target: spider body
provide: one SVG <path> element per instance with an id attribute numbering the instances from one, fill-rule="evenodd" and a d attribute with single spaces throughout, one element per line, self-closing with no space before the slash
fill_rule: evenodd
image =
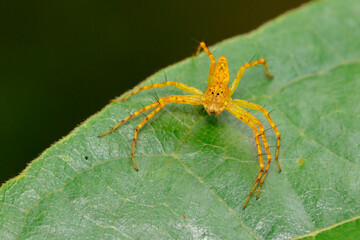
<path id="1" fill-rule="evenodd" d="M 251 67 L 262 63 L 267 77 L 272 78 L 268 71 L 266 62 L 263 58 L 243 65 L 239 70 L 232 84 L 228 88 L 229 78 L 229 73 L 227 59 L 222 55 L 216 63 L 215 57 L 210 52 L 205 43 L 201 42 L 197 52 L 198 54 L 202 48 L 211 60 L 208 78 L 208 86 L 204 93 L 197 89 L 178 82 L 167 81 L 163 83 L 158 83 L 142 87 L 119 99 L 111 100 L 114 102 L 123 101 L 136 94 L 145 90 L 162 87 L 174 86 L 194 95 L 177 95 L 160 98 L 155 102 L 135 112 L 115 125 L 109 130 L 99 135 L 101 137 L 113 131 L 123 123 L 136 116 L 148 110 L 153 109 L 141 123 L 136 128 L 133 140 L 131 156 L 135 169 L 139 170 L 134 157 L 135 145 L 139 131 L 147 121 L 162 109 L 167 103 L 178 103 L 194 105 L 203 105 L 208 114 L 214 114 L 218 115 L 226 110 L 234 116 L 249 126 L 253 130 L 258 153 L 260 170 L 256 178 L 255 182 L 246 199 L 243 208 L 246 208 L 248 202 L 255 188 L 259 185 L 258 189 L 257 198 L 259 198 L 260 190 L 271 163 L 271 155 L 268 143 L 265 134 L 265 130 L 261 122 L 255 117 L 242 108 L 243 107 L 256 110 L 261 111 L 270 124 L 277 137 L 277 141 L 275 158 L 279 171 L 281 170 L 278 160 L 280 145 L 280 134 L 270 116 L 268 112 L 262 107 L 253 103 L 238 99 L 232 99 L 231 96 L 236 89 L 245 70 Z M 264 165 L 261 143 L 262 142 L 265 149 L 267 160 L 266 168 Z"/>
<path id="2" fill-rule="evenodd" d="M 217 115 L 224 111 L 230 102 L 231 100 L 229 88 L 226 85 L 222 84 L 212 83 L 207 89 L 201 99 L 202 103 L 205 109 L 209 114 L 213 113 Z"/>

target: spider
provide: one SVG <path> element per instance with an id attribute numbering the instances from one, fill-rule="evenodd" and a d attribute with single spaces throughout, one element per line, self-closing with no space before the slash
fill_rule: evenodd
<path id="1" fill-rule="evenodd" d="M 249 126 L 254 132 L 259 160 L 259 164 L 260 170 L 242 208 L 245 209 L 251 196 L 257 185 L 259 185 L 256 199 L 258 199 L 260 194 L 260 190 L 263 183 L 271 162 L 271 155 L 264 128 L 262 124 L 258 119 L 242 108 L 242 107 L 261 111 L 273 129 L 277 137 L 277 141 L 275 158 L 280 173 L 281 169 L 278 159 L 280 146 L 280 134 L 269 114 L 262 106 L 239 99 L 232 99 L 231 96 L 235 91 L 241 79 L 243 74 L 246 69 L 255 66 L 259 64 L 263 64 L 265 73 L 268 78 L 272 78 L 268 71 L 266 61 L 264 58 L 244 64 L 239 70 L 232 84 L 228 88 L 229 78 L 229 73 L 227 59 L 222 55 L 217 62 L 203 41 L 199 45 L 196 56 L 202 49 L 211 60 L 207 88 L 204 93 L 197 89 L 179 82 L 167 81 L 162 83 L 158 83 L 142 87 L 134 91 L 122 98 L 112 100 L 112 102 L 123 101 L 136 94 L 142 91 L 150 89 L 171 86 L 181 89 L 194 95 L 176 95 L 164 97 L 159 99 L 155 102 L 135 112 L 119 122 L 109 130 L 100 134 L 99 137 L 106 135 L 117 129 L 120 125 L 146 111 L 155 108 L 136 128 L 133 140 L 132 147 L 131 156 L 135 169 L 139 170 L 134 157 L 135 145 L 139 130 L 143 127 L 145 123 L 169 103 L 178 103 L 194 105 L 203 105 L 208 114 L 214 114 L 218 115 L 226 110 L 234 116 Z M 267 160 L 267 164 L 265 168 L 264 167 L 262 150 L 260 142 L 260 135 L 266 152 Z"/>

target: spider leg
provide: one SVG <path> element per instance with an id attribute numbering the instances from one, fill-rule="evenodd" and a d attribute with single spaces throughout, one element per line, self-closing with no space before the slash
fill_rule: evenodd
<path id="1" fill-rule="evenodd" d="M 208 87 L 211 84 L 213 79 L 212 79 L 215 67 L 216 62 L 215 58 L 206 45 L 205 42 L 200 42 L 200 43 L 197 50 L 196 55 L 198 55 L 200 53 L 201 49 L 207 54 L 211 61 L 210 66 L 208 78 Z"/>
<path id="2" fill-rule="evenodd" d="M 233 103 L 233 107 L 235 107 L 238 111 L 246 116 L 252 120 L 259 128 L 260 132 L 266 152 L 268 161 L 262 178 L 259 185 L 258 192 L 257 196 L 255 197 L 258 199 L 260 194 L 260 190 L 262 185 L 263 180 L 264 182 L 264 177 L 266 174 L 268 170 L 271 163 L 271 155 L 269 146 L 267 140 L 265 136 L 265 130 L 261 122 L 255 117 L 245 110 L 234 104 Z"/>
<path id="3" fill-rule="evenodd" d="M 134 137 L 133 140 L 132 148 L 131 152 L 131 156 L 134 166 L 136 170 L 137 171 L 138 171 L 138 167 L 135 160 L 134 156 L 136 140 L 137 140 L 139 130 L 140 130 L 147 121 L 162 109 L 165 105 L 159 105 L 158 107 L 154 109 L 151 113 L 147 115 L 145 119 L 138 125 L 135 131 Z"/>
<path id="4" fill-rule="evenodd" d="M 276 127 L 276 126 L 271 118 L 269 114 L 265 109 L 258 105 L 253 103 L 248 102 L 243 100 L 236 99 L 232 101 L 234 102 L 233 103 L 239 106 L 242 106 L 248 108 L 257 110 L 262 112 L 270 124 L 274 131 L 277 137 L 277 142 L 275 159 L 279 170 L 279 172 L 281 172 L 281 168 L 278 159 L 279 155 L 280 143 L 281 138 L 280 133 Z M 259 191 L 263 183 L 269 168 L 269 164 L 268 164 L 265 169 L 264 174 L 260 182 L 259 187 Z M 258 198 L 260 194 L 260 190 L 257 195 L 257 199 Z"/>
<path id="5" fill-rule="evenodd" d="M 135 90 L 129 94 L 122 98 L 117 99 L 113 99 L 111 102 L 123 101 L 136 94 L 142 91 L 155 88 L 165 87 L 169 86 L 173 86 L 177 88 L 181 89 L 185 91 L 198 96 L 202 96 L 203 94 L 203 92 L 195 88 L 189 86 L 182 83 L 170 81 L 165 81 L 167 82 L 153 84 L 145 86 Z"/>
<path id="6" fill-rule="evenodd" d="M 159 105 L 159 102 L 156 102 L 151 104 L 147 106 L 146 106 L 132 114 L 127 117 L 119 122 L 115 125 L 109 130 L 105 132 L 102 133 L 98 136 L 99 138 L 104 136 L 110 133 L 116 129 L 123 123 L 124 123 L 130 119 L 137 116 L 142 113 Z"/>
<path id="7" fill-rule="evenodd" d="M 132 160 L 134 164 L 135 169 L 138 170 L 138 168 L 134 157 L 136 141 L 138 137 L 138 133 L 145 123 L 163 108 L 168 103 L 179 103 L 195 105 L 202 105 L 201 98 L 197 96 L 185 95 L 173 95 L 175 96 L 164 97 L 159 99 L 157 102 L 145 107 L 146 108 L 150 109 L 152 105 L 157 107 L 149 114 L 146 117 L 136 128 L 133 140 L 131 155 Z M 153 105 L 156 104 L 158 105 Z"/>
<path id="8" fill-rule="evenodd" d="M 271 78 L 273 77 L 269 74 L 268 69 L 266 62 L 267 61 L 263 58 L 260 59 L 249 63 L 245 63 L 242 67 L 241 66 L 234 80 L 229 89 L 230 91 L 230 95 L 232 95 L 236 89 L 241 79 L 243 74 L 246 69 L 257 65 L 259 64 L 263 64 L 266 76 L 269 78 Z"/>
<path id="9" fill-rule="evenodd" d="M 281 138 L 280 133 L 277 128 L 270 116 L 268 112 L 262 107 L 256 104 L 252 103 L 242 100 L 238 99 L 234 99 L 233 102 L 235 105 L 247 108 L 256 110 L 261 111 L 266 118 L 270 124 L 270 125 L 274 131 L 277 137 L 276 153 L 275 158 L 279 170 L 281 173 L 281 168 L 278 159 L 279 155 L 280 143 Z"/>
<path id="10" fill-rule="evenodd" d="M 262 153 L 259 137 L 259 132 L 252 120 L 246 115 L 242 113 L 244 112 L 239 111 L 239 108 L 233 105 L 231 105 L 226 108 L 230 113 L 253 129 L 254 130 L 255 140 L 256 142 L 259 159 L 260 170 L 256 178 L 255 182 L 248 195 L 243 206 L 243 209 L 245 209 L 251 196 L 260 180 L 264 170 L 263 158 Z"/>

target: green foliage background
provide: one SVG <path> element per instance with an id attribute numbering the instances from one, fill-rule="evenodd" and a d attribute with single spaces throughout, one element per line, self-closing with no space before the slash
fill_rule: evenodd
<path id="1" fill-rule="evenodd" d="M 258 171 L 258 162 L 251 130 L 226 112 L 217 118 L 205 114 L 201 107 L 171 104 L 141 130 L 136 152 L 139 172 L 134 171 L 129 155 L 134 130 L 142 117 L 131 120 L 114 133 L 98 140 L 97 135 L 134 111 L 154 101 L 156 96 L 180 94 L 180 90 L 168 88 L 141 93 L 122 103 L 109 104 L 105 109 L 90 118 L 66 137 L 48 149 L 19 176 L 3 185 L 0 192 L 0 236 L 4 239 L 114 239 L 259 239 L 314 238 L 321 239 L 356 238 L 360 233 L 360 173 L 359 95 L 360 79 L 360 3 L 356 1 L 319 1 L 288 14 L 247 35 L 230 39 L 213 47 L 216 57 L 223 55 L 228 58 L 230 70 L 233 78 L 240 66 L 256 53 L 267 60 L 274 79 L 266 79 L 260 67 L 247 70 L 234 97 L 248 100 L 264 106 L 269 110 L 275 109 L 272 116 L 282 135 L 280 158 L 283 172 L 277 173 L 275 164 L 271 166 L 259 200 L 251 198 L 247 210 L 242 210 L 242 205 Z M 209 59 L 203 54 L 167 68 L 166 75 L 169 80 L 181 82 L 205 90 Z M 164 69 L 145 81 L 141 85 L 164 81 Z M 267 137 L 275 145 L 274 134 L 269 131 Z M 251 112 L 263 120 L 261 114 Z"/>
<path id="2" fill-rule="evenodd" d="M 246 33 L 286 11 L 310 0 L 277 0 L 276 3 L 264 0 L 243 2 L 236 0 L 228 0 L 219 7 L 219 1 L 215 0 L 206 1 L 206 5 L 201 1 L 150 1 L 146 0 L 130 1 L 109 0 L 105 1 L 91 1 L 85 0 L 69 1 L 57 0 L 53 1 L 37 0 L 35 5 L 32 1 L 0 1 L 0 107 L 1 111 L 0 124 L 0 133 L 7 137 L 0 138 L 1 153 L 0 164 L 0 186 L 9 179 L 16 176 L 26 167 L 28 163 L 61 137 L 65 136 L 81 122 L 104 107 L 110 99 L 135 86 L 152 74 L 168 65 L 190 56 L 195 50 L 197 46 L 192 38 L 204 40 L 210 45 L 240 33 Z"/>

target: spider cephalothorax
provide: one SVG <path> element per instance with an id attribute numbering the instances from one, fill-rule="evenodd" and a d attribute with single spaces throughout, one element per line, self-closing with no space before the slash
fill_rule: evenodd
<path id="1" fill-rule="evenodd" d="M 202 103 L 205 109 L 209 114 L 213 113 L 217 115 L 219 115 L 222 111 L 226 109 L 231 100 L 229 89 L 226 85 L 223 84 L 213 83 L 207 88 L 202 98 Z"/>
<path id="2" fill-rule="evenodd" d="M 136 116 L 150 109 L 154 109 L 136 128 L 133 140 L 131 156 L 135 169 L 138 169 L 134 156 L 135 146 L 139 131 L 147 121 L 163 108 L 168 103 L 178 103 L 196 105 L 203 105 L 206 110 L 209 114 L 213 113 L 219 115 L 222 111 L 226 110 L 250 127 L 254 132 L 255 139 L 260 164 L 260 170 L 253 186 L 245 201 L 243 208 L 245 208 L 256 186 L 259 185 L 257 196 L 259 198 L 261 187 L 269 168 L 271 161 L 271 155 L 268 143 L 265 134 L 265 130 L 261 122 L 241 107 L 258 110 L 262 112 L 277 136 L 276 152 L 275 157 L 279 171 L 281 170 L 278 160 L 280 145 L 280 134 L 270 116 L 268 112 L 262 107 L 253 103 L 238 99 L 232 99 L 231 96 L 236 89 L 245 70 L 246 69 L 259 64 L 263 64 L 266 76 L 269 78 L 273 77 L 268 73 L 266 62 L 263 58 L 256 61 L 244 64 L 239 70 L 232 84 L 228 88 L 229 78 L 229 73 L 227 61 L 224 56 L 220 57 L 217 63 L 214 56 L 210 52 L 205 43 L 201 42 L 198 49 L 198 53 L 202 48 L 206 53 L 211 61 L 208 79 L 208 85 L 205 93 L 197 89 L 178 82 L 167 81 L 163 83 L 157 83 L 140 88 L 122 98 L 113 100 L 114 102 L 119 101 L 123 101 L 136 94 L 141 91 L 161 87 L 174 86 L 194 95 L 175 95 L 161 98 L 157 101 L 141 109 L 130 115 L 115 125 L 110 130 L 98 135 L 101 137 L 113 131 L 123 123 Z M 260 136 L 266 152 L 267 160 L 266 168 L 264 165 L 261 145 Z"/>

